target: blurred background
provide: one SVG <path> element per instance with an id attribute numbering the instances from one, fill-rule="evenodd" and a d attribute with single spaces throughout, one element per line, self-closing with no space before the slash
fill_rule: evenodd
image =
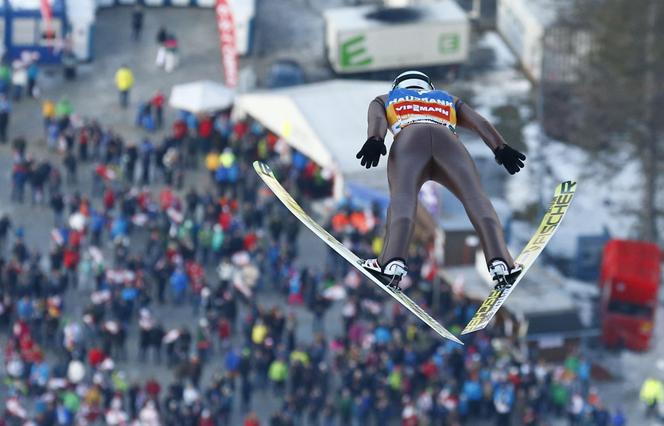
<path id="1" fill-rule="evenodd" d="M 103 0 L 5 0 L 0 3 L 0 153 L 0 340 L 1 344 L 0 425 L 568 425 L 648 425 L 664 423 L 664 326 L 661 319 L 662 163 L 664 148 L 664 4 L 656 0 Z M 359 256 L 373 256 L 381 251 L 388 194 L 384 158 L 379 167 L 366 171 L 354 157 L 366 138 L 366 110 L 371 99 L 390 90 L 391 79 L 408 68 L 428 72 L 437 86 L 461 98 L 493 123 L 509 144 L 527 154 L 526 169 L 509 177 L 477 135 L 461 131 L 460 138 L 473 157 L 503 225 L 512 253 L 517 254 L 534 232 L 558 182 L 577 179 L 577 195 L 560 229 L 488 329 L 463 337 L 465 347 L 443 340 L 369 283 L 296 220 L 259 180 L 250 163 L 264 160 L 307 212 Z M 457 335 L 492 288 L 479 241 L 460 203 L 446 190 L 429 182 L 422 188 L 405 292 Z"/>

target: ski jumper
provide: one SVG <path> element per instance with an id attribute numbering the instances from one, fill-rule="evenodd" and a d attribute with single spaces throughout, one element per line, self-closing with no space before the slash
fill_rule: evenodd
<path id="1" fill-rule="evenodd" d="M 492 149 L 502 146 L 504 142 L 490 124 L 469 107 L 443 90 L 419 90 L 396 88 L 387 94 L 376 97 L 368 107 L 368 136 L 384 140 L 388 128 L 394 135 L 394 141 L 389 152 L 387 168 L 390 196 L 383 250 L 377 261 L 382 265 L 395 258 L 406 259 L 414 225 L 414 220 L 419 191 L 424 182 L 432 180 L 446 187 L 460 200 L 479 237 L 487 262 L 500 257 L 512 266 L 514 262 L 507 249 L 501 224 L 493 207 L 482 187 L 476 165 L 456 134 L 457 124 L 474 129 Z"/>

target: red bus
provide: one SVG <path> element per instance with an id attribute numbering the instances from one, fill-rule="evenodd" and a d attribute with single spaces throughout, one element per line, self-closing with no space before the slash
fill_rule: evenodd
<path id="1" fill-rule="evenodd" d="M 602 322 L 602 339 L 605 345 L 611 347 L 623 347 L 633 350 L 642 351 L 648 349 L 654 326 L 660 280 L 660 248 L 655 244 L 637 241 L 621 240 L 610 240 L 604 249 L 599 282 L 600 288 L 600 311 Z"/>

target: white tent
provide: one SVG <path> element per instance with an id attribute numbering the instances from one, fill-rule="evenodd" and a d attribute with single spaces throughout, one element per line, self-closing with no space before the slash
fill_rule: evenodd
<path id="1" fill-rule="evenodd" d="M 173 86 L 169 100 L 169 105 L 174 108 L 194 113 L 211 112 L 221 110 L 228 108 L 233 104 L 234 96 L 234 91 L 219 83 L 205 80 L 195 82 L 177 85 Z"/>
<path id="2" fill-rule="evenodd" d="M 344 180 L 361 182 L 365 186 L 386 191 L 387 186 L 386 171 L 387 157 L 382 157 L 379 166 L 368 170 L 361 166 L 355 155 L 367 138 L 367 109 L 372 99 L 389 91 L 390 83 L 384 82 L 349 80 L 332 80 L 324 82 L 265 92 L 261 92 L 239 95 L 235 102 L 235 113 L 251 115 L 266 127 L 283 138 L 292 146 L 323 167 L 334 172 L 336 177 L 335 196 L 339 198 L 342 194 Z M 388 132 L 388 145 L 391 141 L 391 136 Z"/>

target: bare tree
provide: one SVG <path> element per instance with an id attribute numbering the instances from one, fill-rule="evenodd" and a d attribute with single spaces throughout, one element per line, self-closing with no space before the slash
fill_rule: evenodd
<path id="1" fill-rule="evenodd" d="M 575 119 L 571 122 L 577 138 L 571 141 L 594 151 L 597 159 L 615 167 L 621 166 L 614 161 L 626 152 L 640 163 L 643 180 L 643 196 L 641 205 L 630 211 L 640 216 L 638 238 L 658 242 L 657 220 L 664 212 L 658 210 L 658 198 L 661 182 L 659 172 L 664 161 L 664 32 L 664 4 L 659 0 L 576 0 L 575 18 L 583 20 L 591 41 L 589 52 L 583 58 L 572 96 L 575 101 L 569 104 L 575 106 Z"/>

